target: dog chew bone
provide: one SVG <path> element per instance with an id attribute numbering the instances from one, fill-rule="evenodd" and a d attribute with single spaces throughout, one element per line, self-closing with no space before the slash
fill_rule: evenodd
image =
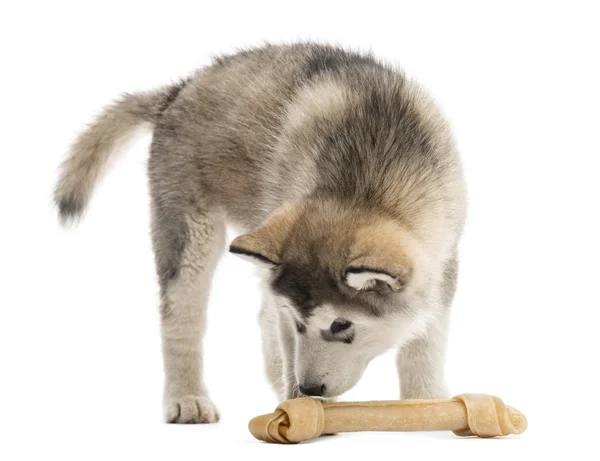
<path id="1" fill-rule="evenodd" d="M 482 394 L 461 394 L 449 400 L 415 400 L 352 402 L 325 402 L 311 398 L 300 398 L 282 402 L 273 413 L 254 417 L 249 424 L 249 430 L 257 439 L 273 443 L 297 443 L 313 439 L 325 434 L 365 431 L 429 431 L 450 430 L 460 436 L 494 437 L 522 433 L 527 427 L 527 420 L 521 412 L 504 404 L 498 397 Z"/>

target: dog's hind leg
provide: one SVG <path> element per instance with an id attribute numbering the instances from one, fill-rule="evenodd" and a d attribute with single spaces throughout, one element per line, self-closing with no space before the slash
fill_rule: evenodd
<path id="1" fill-rule="evenodd" d="M 158 194 L 156 186 L 153 190 L 153 241 L 161 290 L 161 302 L 160 306 L 162 341 L 165 377 L 164 390 L 164 408 L 166 421 L 173 423 L 209 423 L 218 421 L 219 415 L 208 394 L 202 375 L 202 340 L 205 328 L 205 313 L 212 276 L 218 260 L 225 247 L 225 226 L 220 214 L 209 211 L 188 197 L 168 201 L 168 206 L 164 206 L 166 196 Z M 192 192 L 182 190 L 182 194 Z"/>

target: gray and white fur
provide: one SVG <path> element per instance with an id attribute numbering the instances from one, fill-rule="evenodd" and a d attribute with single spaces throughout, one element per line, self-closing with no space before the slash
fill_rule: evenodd
<path id="1" fill-rule="evenodd" d="M 258 48 L 223 57 L 180 82 L 154 91 L 124 95 L 99 116 L 74 144 L 61 169 L 54 196 L 62 221 L 80 217 L 108 160 L 141 124 L 151 124 L 153 133 L 148 169 L 151 197 L 152 237 L 161 296 L 160 308 L 165 376 L 164 403 L 166 421 L 180 423 L 212 423 L 220 418 L 202 379 L 202 341 L 210 285 L 214 269 L 225 247 L 225 225 L 231 226 L 242 234 L 231 243 L 230 250 L 260 264 L 265 296 L 260 317 L 267 374 L 280 400 L 307 394 L 332 399 L 356 385 L 369 361 L 389 348 L 396 348 L 402 398 L 435 398 L 447 396 L 443 371 L 448 319 L 457 276 L 457 248 L 465 217 L 465 191 L 461 166 L 450 130 L 433 101 L 419 85 L 376 58 L 325 45 L 304 43 Z"/>

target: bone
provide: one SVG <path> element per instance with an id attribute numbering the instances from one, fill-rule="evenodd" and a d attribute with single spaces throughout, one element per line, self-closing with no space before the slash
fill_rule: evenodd
<path id="1" fill-rule="evenodd" d="M 475 436 L 484 438 L 520 434 L 527 429 L 527 419 L 521 412 L 503 403 L 501 399 L 490 395 L 480 394 L 461 394 L 449 400 L 415 400 L 352 402 L 325 402 L 311 398 L 300 398 L 282 402 L 273 413 L 255 417 L 249 423 L 249 430 L 256 439 L 272 443 L 292 444 L 312 440 L 322 435 L 346 432 L 375 431 L 396 431 L 400 432 L 449 430 L 460 436 Z"/>

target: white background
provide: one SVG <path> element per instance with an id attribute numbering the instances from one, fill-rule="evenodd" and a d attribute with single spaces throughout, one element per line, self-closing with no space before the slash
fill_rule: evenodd
<path id="1" fill-rule="evenodd" d="M 599 436 L 598 374 L 599 182 L 599 15 L 591 2 L 296 2 L 54 2 L 3 2 L 0 11 L 0 205 L 0 441 L 1 459 L 205 459 L 228 456 L 269 459 L 363 459 L 367 456 L 474 459 L 522 459 L 563 452 L 578 460 Z M 169 82 L 210 61 L 210 56 L 255 44 L 311 38 L 369 51 L 401 66 L 433 92 L 454 128 L 463 157 L 470 196 L 469 217 L 461 248 L 462 269 L 454 309 L 447 365 L 448 382 L 453 393 L 480 392 L 496 394 L 528 415 L 530 428 L 524 435 L 501 440 L 458 439 L 451 434 L 345 434 L 298 446 L 268 446 L 254 440 L 245 427 L 251 416 L 271 411 L 277 403 L 263 375 L 257 320 L 260 298 L 252 266 L 230 255 L 224 258 L 215 279 L 206 340 L 206 375 L 212 398 L 221 411 L 222 422 L 208 426 L 174 426 L 161 423 L 162 376 L 157 308 L 158 298 L 149 235 L 148 199 L 145 170 L 150 134 L 141 136 L 98 188 L 86 218 L 76 230 L 61 230 L 49 200 L 57 168 L 70 142 L 92 117 L 120 92 L 151 88 Z M 360 383 L 344 400 L 396 399 L 399 393 L 393 353 L 375 359 Z"/>

